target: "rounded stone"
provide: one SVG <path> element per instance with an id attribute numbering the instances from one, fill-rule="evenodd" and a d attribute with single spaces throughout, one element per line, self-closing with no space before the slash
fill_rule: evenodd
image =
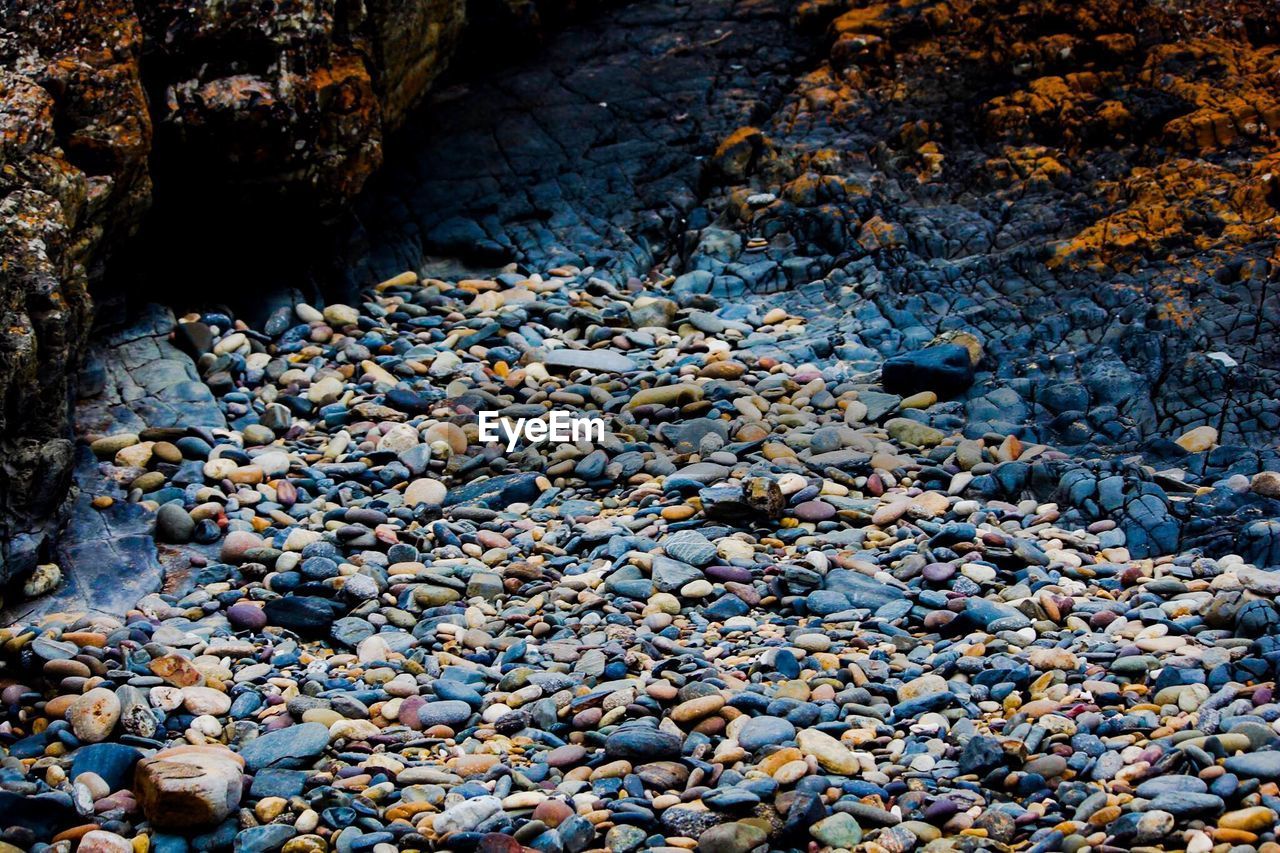
<path id="1" fill-rule="evenodd" d="M 86 743 L 95 743 L 105 740 L 112 732 L 120 718 L 121 712 L 121 704 L 115 693 L 107 688 L 98 687 L 88 691 L 73 702 L 65 714 L 77 738 Z"/>

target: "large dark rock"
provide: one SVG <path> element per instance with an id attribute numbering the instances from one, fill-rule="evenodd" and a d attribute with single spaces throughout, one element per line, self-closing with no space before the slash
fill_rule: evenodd
<path id="1" fill-rule="evenodd" d="M 444 502 L 444 507 L 480 505 L 493 509 L 502 509 L 513 503 L 525 503 L 534 501 L 541 492 L 536 483 L 538 475 L 530 471 L 493 477 L 485 480 L 473 482 L 454 489 L 450 489 Z"/>
<path id="2" fill-rule="evenodd" d="M 248 771 L 255 772 L 265 769 L 300 769 L 309 767 L 324 750 L 329 741 L 327 727 L 319 723 L 302 723 L 264 734 L 250 741 L 239 750 Z"/>
<path id="3" fill-rule="evenodd" d="M 76 824 L 79 817 L 69 797 L 64 801 L 56 795 L 24 796 L 6 791 L 0 791 L 0 825 L 6 828 L 21 827 L 30 830 L 38 837 L 49 837 Z"/>
<path id="4" fill-rule="evenodd" d="M 853 570 L 835 569 L 828 572 L 825 578 L 825 589 L 844 594 L 854 608 L 876 610 L 885 605 L 902 598 L 904 591 Z"/>
<path id="5" fill-rule="evenodd" d="M 959 769 L 961 773 L 968 774 L 974 773 L 981 774 L 1004 764 L 1008 760 L 998 740 L 992 737 L 981 735 L 975 735 L 966 744 L 959 759 Z"/>
<path id="6" fill-rule="evenodd" d="M 605 742 L 605 752 L 611 758 L 652 760 L 679 757 L 682 743 L 679 736 L 663 731 L 643 726 L 624 726 L 609 735 Z"/>
<path id="7" fill-rule="evenodd" d="M 83 746 L 74 753 L 71 771 L 72 779 L 84 772 L 95 772 L 114 790 L 126 787 L 142 754 L 139 749 L 125 744 L 105 742 Z"/>
<path id="8" fill-rule="evenodd" d="M 288 629 L 304 637 L 323 637 L 328 635 L 331 627 L 341 608 L 337 603 L 324 598 L 312 596 L 297 596 L 290 595 L 267 602 L 264 609 L 268 620 L 268 624 Z"/>
<path id="9" fill-rule="evenodd" d="M 896 356 L 885 361 L 882 371 L 882 382 L 884 389 L 892 393 L 907 395 L 923 391 L 932 391 L 942 398 L 949 398 L 961 394 L 973 384 L 974 371 L 969 352 L 965 347 L 955 344 L 943 344 Z"/>

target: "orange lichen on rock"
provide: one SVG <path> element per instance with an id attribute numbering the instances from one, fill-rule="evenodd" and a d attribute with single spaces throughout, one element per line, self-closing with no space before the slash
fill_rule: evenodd
<path id="1" fill-rule="evenodd" d="M 719 144 L 712 158 L 713 164 L 725 178 L 732 180 L 741 180 L 754 171 L 757 164 L 766 153 L 771 144 L 766 136 L 756 127 L 744 126 L 734 131 Z"/>
<path id="2" fill-rule="evenodd" d="M 1001 188 L 1020 187 L 1026 189 L 1033 189 L 1061 182 L 1070 176 L 1070 169 L 1054 156 L 1052 150 L 1044 146 L 1031 145 L 1027 146 L 1006 146 L 1002 156 L 988 159 L 985 165 L 990 172 L 993 185 Z"/>
<path id="3" fill-rule="evenodd" d="M 882 249 L 890 249 L 905 245 L 907 238 L 907 233 L 901 225 L 887 221 L 877 215 L 863 223 L 858 235 L 857 242 L 865 250 L 870 252 Z"/>
<path id="4" fill-rule="evenodd" d="M 839 16 L 832 22 L 831 30 L 837 39 L 848 34 L 874 34 L 881 37 L 892 35 L 897 25 L 889 15 L 890 9 L 896 6 L 899 11 L 906 8 L 908 4 L 875 3 L 864 7 L 852 9 Z"/>
<path id="5" fill-rule="evenodd" d="M 1119 181 L 1104 183 L 1099 189 L 1118 208 L 1061 245 L 1050 262 L 1050 267 L 1100 261 L 1111 267 L 1125 268 L 1145 260 L 1180 252 L 1199 252 L 1225 245 L 1245 245 L 1255 240 L 1276 237 L 1277 213 L 1270 200 L 1269 167 L 1276 162 L 1273 155 L 1262 169 L 1243 174 L 1199 160 L 1177 159 L 1154 168 L 1138 167 Z"/>
<path id="6" fill-rule="evenodd" d="M 992 99 L 987 106 L 987 128 L 991 134 L 1021 141 L 1060 139 L 1070 148 L 1104 136 L 1120 141 L 1133 119 L 1123 103 L 1102 94 L 1118 75 L 1082 72 L 1034 79 L 1025 89 Z"/>
<path id="7" fill-rule="evenodd" d="M 1137 80 L 1176 97 L 1195 108 L 1191 111 L 1168 122 L 1164 129 L 1165 135 L 1187 149 L 1210 149 L 1229 145 L 1239 140 L 1252 141 L 1271 134 L 1280 122 L 1280 102 L 1275 85 L 1275 76 L 1280 70 L 1280 53 L 1272 46 L 1258 48 L 1216 37 L 1203 37 L 1179 43 L 1158 45 L 1150 53 Z"/>

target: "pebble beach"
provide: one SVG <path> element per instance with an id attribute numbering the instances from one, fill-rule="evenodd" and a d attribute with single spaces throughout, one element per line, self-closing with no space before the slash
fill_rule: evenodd
<path id="1" fill-rule="evenodd" d="M 345 304 L 280 308 L 261 329 L 216 311 L 180 317 L 173 339 L 191 354 L 228 427 L 157 427 L 99 437 L 89 447 L 109 488 L 91 498 L 99 512 L 125 502 L 154 513 L 154 539 L 187 566 L 122 616 L 56 612 L 0 629 L 0 850 L 160 853 L 444 850 L 489 853 L 840 851 L 1279 851 L 1280 707 L 1273 694 L 1280 649 L 1280 575 L 1237 554 L 1159 553 L 1159 516 L 1142 528 L 1107 517 L 1121 478 L 1043 443 L 930 425 L 929 412 L 970 386 L 985 342 L 953 333 L 864 373 L 839 360 L 794 357 L 820 311 L 679 293 L 671 277 L 615 283 L 570 266 L 529 274 L 513 267 L 491 278 L 442 281 L 404 272 Z M 478 412 L 537 419 L 554 410 L 604 420 L 603 441 L 480 442 Z M 1280 498 L 1278 472 L 1194 482 L 1179 499 L 1197 505 L 1232 495 Z M 1189 455 L 1211 451 L 1217 432 L 1204 426 L 1168 437 Z M 34 597 L 60 583 L 59 568 L 44 565 L 26 585 Z"/>

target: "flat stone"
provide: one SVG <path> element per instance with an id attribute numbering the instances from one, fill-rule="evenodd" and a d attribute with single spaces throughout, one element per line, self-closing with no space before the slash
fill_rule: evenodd
<path id="1" fill-rule="evenodd" d="M 328 727 L 318 723 L 302 723 L 261 735 L 242 746 L 240 753 L 248 770 L 252 772 L 267 768 L 299 769 L 309 767 L 321 754 L 329 743 Z"/>
<path id="2" fill-rule="evenodd" d="M 605 742 L 605 753 L 613 758 L 641 759 L 674 758 L 680 755 L 681 739 L 677 736 L 666 732 L 639 726 L 623 727 L 609 735 Z"/>
<path id="3" fill-rule="evenodd" d="M 767 745 L 784 743 L 794 740 L 796 733 L 796 727 L 786 719 L 765 715 L 750 718 L 738 732 L 738 743 L 751 753 Z"/>
<path id="4" fill-rule="evenodd" d="M 598 373 L 628 373 L 637 370 L 638 366 L 631 358 L 616 352 L 600 349 L 580 349 L 558 348 L 548 351 L 544 361 L 547 367 L 571 370 L 582 369 Z"/>

